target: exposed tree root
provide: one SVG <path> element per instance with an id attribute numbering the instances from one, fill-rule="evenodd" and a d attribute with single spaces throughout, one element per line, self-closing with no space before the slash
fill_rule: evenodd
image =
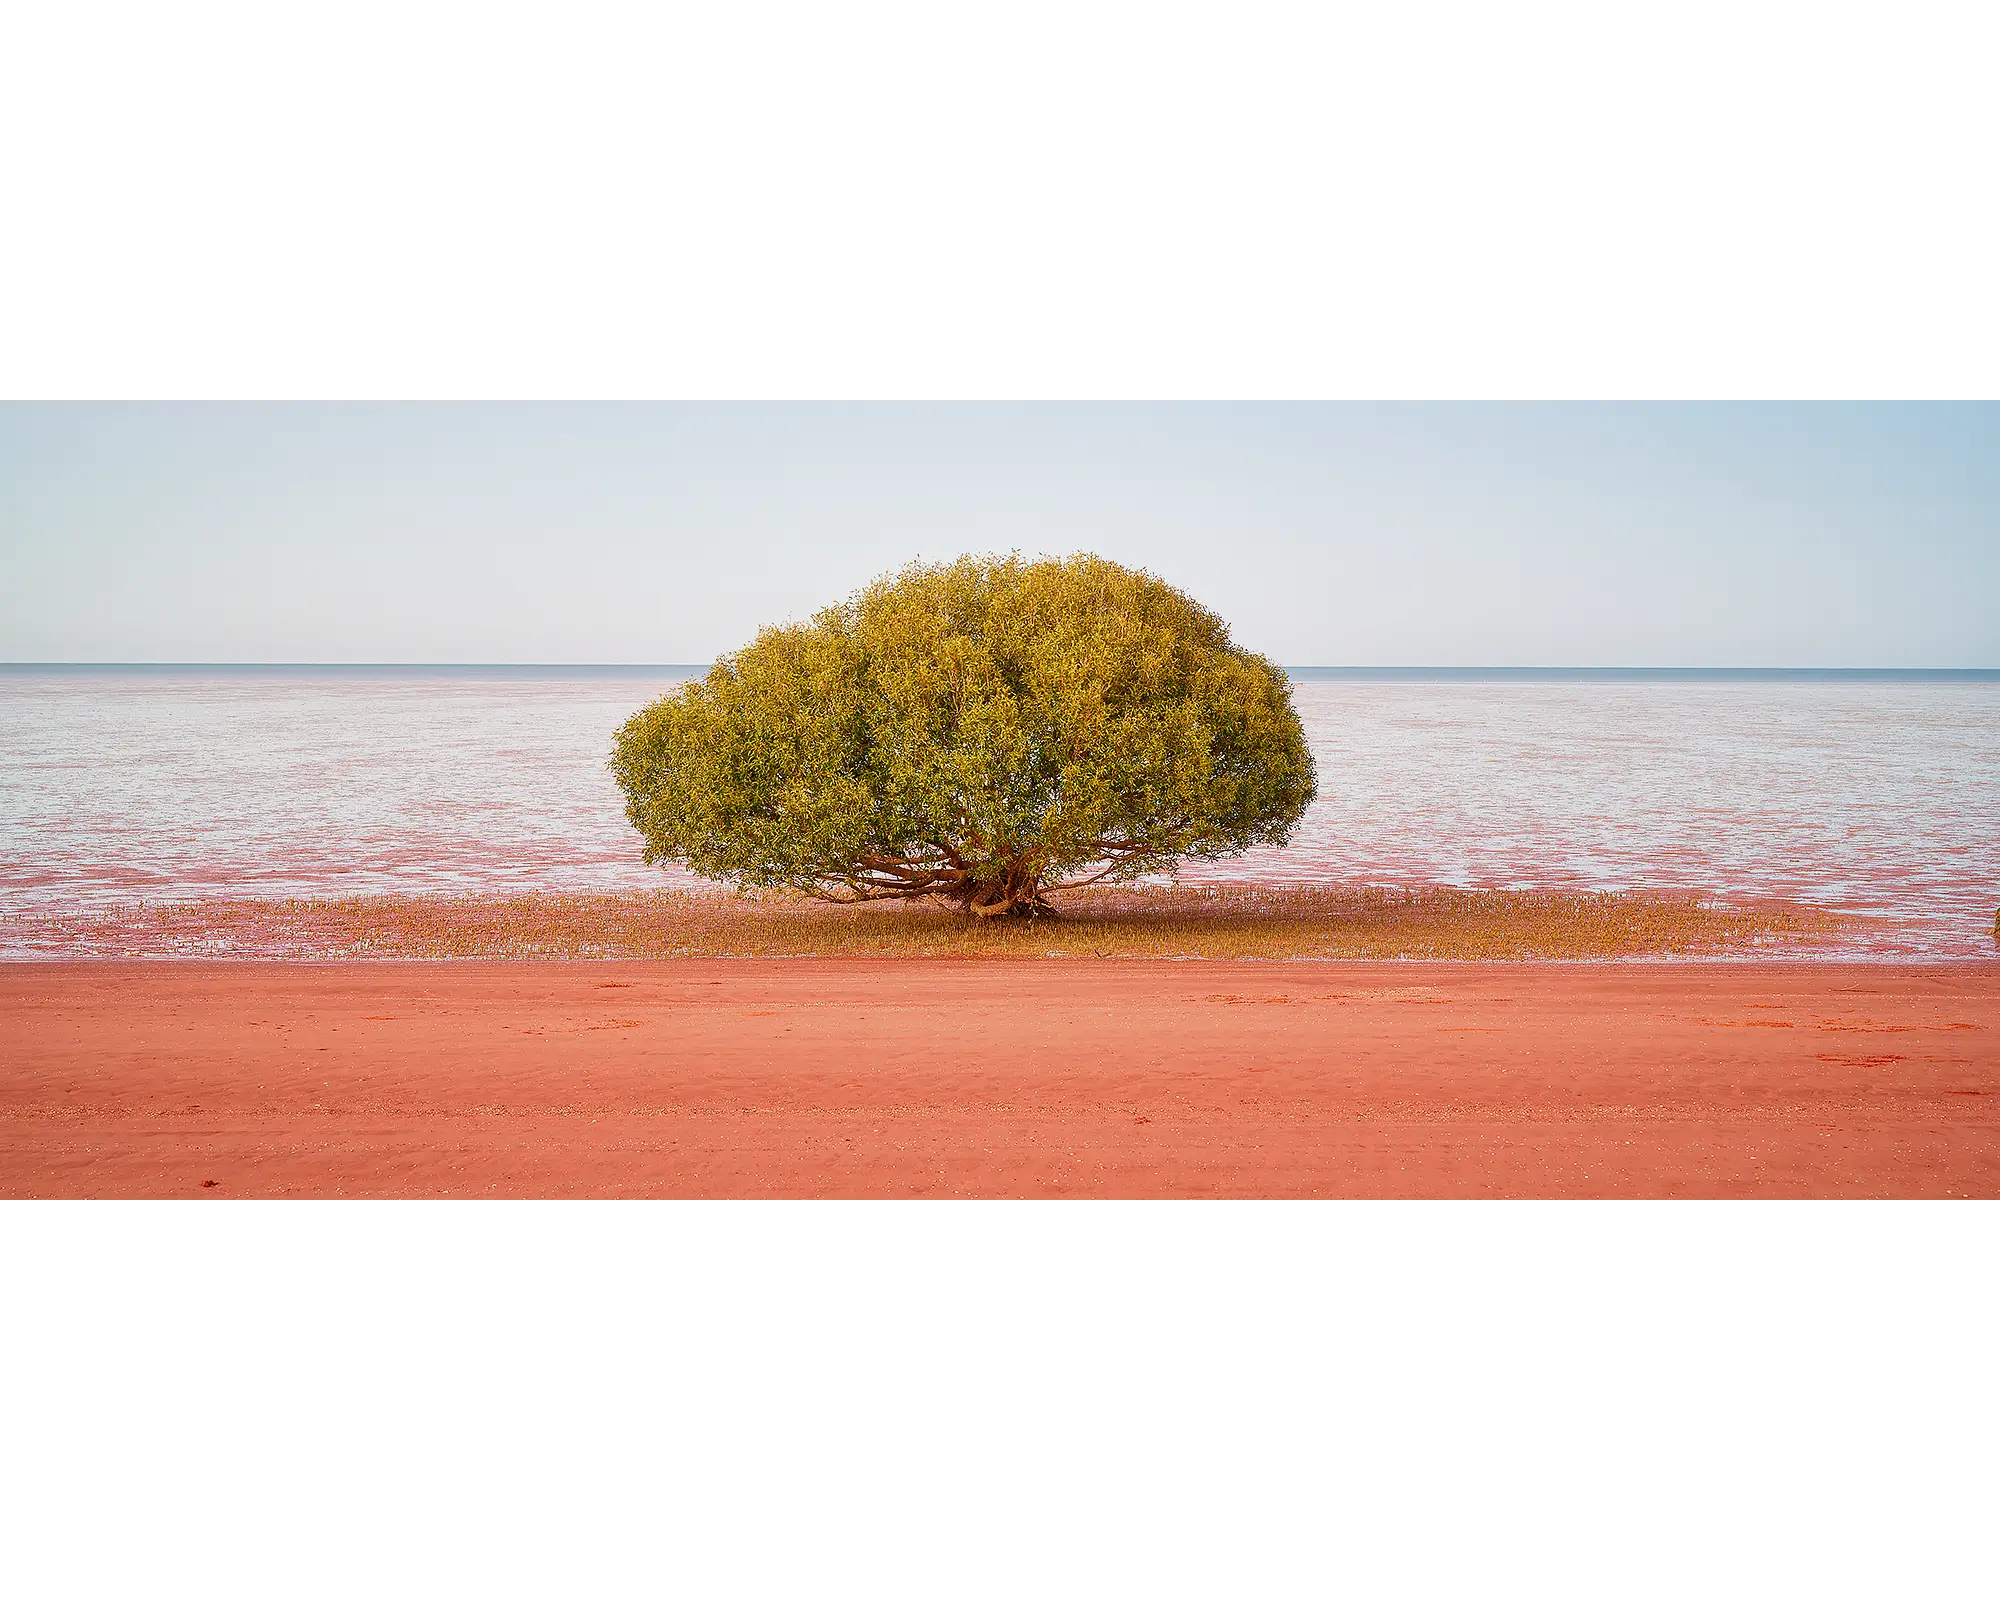
<path id="1" fill-rule="evenodd" d="M 998 885 L 983 885 L 963 901 L 964 909 L 972 915 L 983 919 L 1003 917 L 1038 919 L 1054 919 L 1059 913 L 1040 895 L 1039 886 L 1011 892 Z"/>

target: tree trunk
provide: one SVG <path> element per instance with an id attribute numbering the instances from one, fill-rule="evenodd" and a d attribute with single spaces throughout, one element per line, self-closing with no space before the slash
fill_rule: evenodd
<path id="1" fill-rule="evenodd" d="M 1002 916 L 1032 918 L 1054 918 L 1058 913 L 1042 896 L 1038 878 L 1010 875 L 1002 881 L 975 885 L 965 898 L 964 907 L 969 914 L 983 919 Z"/>

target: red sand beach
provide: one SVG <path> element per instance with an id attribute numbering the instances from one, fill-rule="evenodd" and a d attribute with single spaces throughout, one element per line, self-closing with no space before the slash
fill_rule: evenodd
<path id="1" fill-rule="evenodd" d="M 2000 1196 L 2000 966 L 1615 965 L 1611 966 L 893 960 L 686 961 L 658 963 L 24 963 L 0 968 L 0 1194 L 16 1196 Z"/>

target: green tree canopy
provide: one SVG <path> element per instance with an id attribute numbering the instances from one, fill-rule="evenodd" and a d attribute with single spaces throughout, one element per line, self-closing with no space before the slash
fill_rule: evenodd
<path id="1" fill-rule="evenodd" d="M 943 896 L 982 916 L 1046 914 L 1048 892 L 1106 879 L 1123 880 L 1287 840 L 1315 793 L 1315 770 L 1282 668 L 1233 644 L 1222 620 L 1155 576 L 1085 554 L 1062 560 L 974 559 L 905 568 L 801 625 L 765 628 L 753 643 L 634 715 L 617 734 L 612 766 L 650 863 L 672 861 L 745 887 L 787 887 L 837 901 Z"/>

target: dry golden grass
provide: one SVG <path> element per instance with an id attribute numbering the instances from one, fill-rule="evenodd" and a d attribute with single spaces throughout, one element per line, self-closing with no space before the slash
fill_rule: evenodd
<path id="1" fill-rule="evenodd" d="M 1247 886 L 1081 890 L 1065 899 L 1059 921 L 979 921 L 943 908 L 894 904 L 844 907 L 784 898 L 669 892 L 593 895 L 542 892 L 509 897 L 369 897 L 339 900 L 213 901 L 34 919 L 10 918 L 6 943 L 50 955 L 188 955 L 336 959 L 561 959 L 789 956 L 1543 960 L 1804 953 L 1834 942 L 1842 922 L 1829 914 L 1796 905 L 1734 907 L 1681 897 L 1602 893 Z"/>

